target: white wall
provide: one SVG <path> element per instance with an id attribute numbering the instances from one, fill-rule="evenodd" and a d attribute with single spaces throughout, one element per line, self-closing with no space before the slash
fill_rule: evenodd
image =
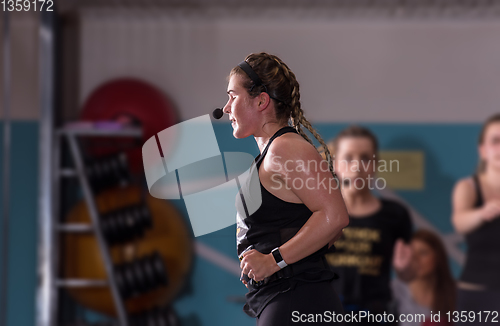
<path id="1" fill-rule="evenodd" d="M 388 21 L 363 19 L 349 20 L 318 18 L 313 15 L 301 18 L 287 17 L 286 12 L 278 16 L 254 14 L 254 19 L 240 13 L 231 14 L 205 14 L 146 12 L 141 15 L 115 11 L 105 13 L 87 10 L 82 19 L 80 105 L 95 87 L 112 78 L 122 76 L 136 76 L 147 80 L 158 86 L 173 99 L 182 119 L 192 118 L 210 112 L 214 107 L 226 104 L 226 77 L 230 70 L 250 52 L 266 51 L 279 55 L 295 73 L 301 85 L 301 93 L 306 116 L 313 122 L 481 122 L 500 107 L 500 21 L 392 20 Z"/>

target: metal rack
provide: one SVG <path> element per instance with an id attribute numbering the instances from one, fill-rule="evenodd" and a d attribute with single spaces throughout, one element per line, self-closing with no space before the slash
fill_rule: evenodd
<path id="1" fill-rule="evenodd" d="M 140 128 L 126 128 L 118 130 L 84 129 L 63 128 L 56 131 L 53 136 L 53 154 L 52 158 L 53 168 L 52 172 L 53 180 L 51 192 L 49 199 L 53 208 L 48 221 L 44 221 L 48 231 L 48 238 L 43 247 L 41 257 L 46 258 L 40 263 L 46 267 L 41 269 L 43 279 L 39 287 L 39 293 L 43 293 L 45 300 L 39 302 L 38 309 L 46 312 L 44 319 L 38 317 L 37 326 L 58 326 L 58 290 L 63 287 L 102 287 L 106 286 L 110 288 L 120 326 L 128 326 L 128 319 L 123 300 L 118 290 L 114 275 L 109 249 L 100 226 L 100 218 L 94 196 L 85 168 L 82 153 L 78 141 L 82 137 L 142 137 L 142 132 Z M 61 232 L 94 232 L 106 272 L 107 279 L 62 279 L 57 274 L 59 267 L 59 240 Z M 71 223 L 61 223 L 59 208 L 60 206 L 61 183 L 61 178 L 77 178 L 90 215 L 91 224 Z M 63 168 L 61 160 L 62 148 L 66 140 L 74 168 Z"/>

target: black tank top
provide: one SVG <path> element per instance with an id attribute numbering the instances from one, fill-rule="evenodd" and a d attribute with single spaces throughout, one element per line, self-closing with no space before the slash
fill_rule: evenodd
<path id="1" fill-rule="evenodd" d="M 280 246 L 292 238 L 307 221 L 312 214 L 308 207 L 302 203 L 293 203 L 285 201 L 272 194 L 263 186 L 258 177 L 258 170 L 267 153 L 269 147 L 274 139 L 286 133 L 291 132 L 298 133 L 293 127 L 288 126 L 280 129 L 272 136 L 264 150 L 255 159 L 250 170 L 247 180 L 241 187 L 243 195 L 238 196 L 236 205 L 238 213 L 237 224 L 237 250 L 238 256 L 251 245 L 260 252 L 266 254 L 270 253 L 273 249 Z M 316 256 L 321 255 L 327 252 L 328 244 L 324 247 L 311 256 Z M 259 207 L 257 208 L 259 200 L 258 196 L 261 196 L 261 202 Z M 254 206 L 253 212 L 251 210 L 248 206 Z M 260 187 L 260 191 L 256 191 L 256 187 Z"/>
<path id="2" fill-rule="evenodd" d="M 466 234 L 465 238 L 468 247 L 466 263 L 461 276 L 461 281 L 471 283 L 483 285 L 489 290 L 495 290 L 500 291 L 500 216 L 493 220 L 485 223 L 473 231 Z M 484 201 L 478 176 L 474 174 L 473 178 L 476 190 L 476 197 L 475 208 L 483 206 Z"/>
<path id="3" fill-rule="evenodd" d="M 264 150 L 255 159 L 249 171 L 248 176 L 241 184 L 240 192 L 236 199 L 237 215 L 237 250 L 238 256 L 250 246 L 262 253 L 267 254 L 292 238 L 307 221 L 312 214 L 305 204 L 287 202 L 273 195 L 262 185 L 258 176 L 258 170 L 273 140 L 283 134 L 290 132 L 298 132 L 293 128 L 288 126 L 280 129 L 272 136 Z M 325 269 L 312 269 L 292 277 L 271 282 L 257 289 L 252 289 L 245 295 L 246 301 L 243 311 L 251 317 L 258 317 L 268 302 L 281 293 L 293 290 L 298 281 L 312 282 L 331 281 L 337 277 L 335 273 L 327 267 L 324 255 L 328 250 L 328 244 L 316 252 L 291 265 L 312 262 L 321 259 L 325 261 Z"/>

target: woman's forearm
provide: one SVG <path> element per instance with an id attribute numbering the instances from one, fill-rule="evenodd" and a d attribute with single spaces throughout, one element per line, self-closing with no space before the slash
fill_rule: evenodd
<path id="1" fill-rule="evenodd" d="M 337 216 L 331 217 L 327 216 L 323 211 L 315 211 L 310 217 L 303 227 L 298 231 L 296 235 L 280 247 L 280 250 L 282 257 L 287 264 L 292 264 L 312 254 L 327 244 L 348 225 L 348 217 L 338 213 Z"/>
<path id="2" fill-rule="evenodd" d="M 470 232 L 476 229 L 484 223 L 483 215 L 481 207 L 480 209 L 475 209 L 464 212 L 456 213 L 453 216 L 452 221 L 456 231 L 461 234 L 465 234 Z"/>

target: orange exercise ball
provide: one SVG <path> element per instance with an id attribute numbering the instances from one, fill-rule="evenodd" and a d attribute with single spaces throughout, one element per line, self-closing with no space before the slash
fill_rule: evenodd
<path id="1" fill-rule="evenodd" d="M 185 221 L 175 207 L 167 201 L 155 198 L 146 193 L 139 187 L 132 186 L 103 191 L 95 199 L 100 215 L 128 206 L 143 202 L 143 196 L 152 216 L 153 227 L 145 231 L 143 237 L 129 243 L 110 247 L 110 254 L 114 265 L 130 261 L 157 251 L 163 259 L 168 275 L 168 284 L 147 293 L 127 299 L 125 305 L 128 313 L 137 313 L 170 303 L 179 292 L 191 267 L 193 255 L 193 243 Z M 82 279 L 107 279 L 101 255 L 94 233 L 69 233 L 64 235 L 63 242 L 63 259 L 62 264 L 64 277 Z M 75 300 L 84 306 L 107 315 L 116 316 L 114 302 L 109 288 L 96 286 L 85 288 L 68 288 L 69 292 Z M 66 222 L 71 223 L 90 223 L 86 202 L 82 200 L 69 213 Z"/>

